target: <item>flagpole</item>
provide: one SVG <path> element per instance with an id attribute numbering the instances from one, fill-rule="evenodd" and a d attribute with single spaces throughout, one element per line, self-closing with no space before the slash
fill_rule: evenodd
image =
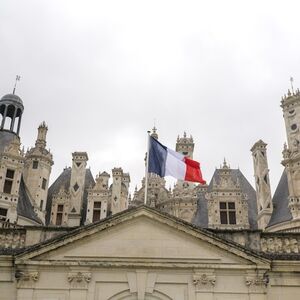
<path id="1" fill-rule="evenodd" d="M 145 171 L 145 193 L 144 202 L 145 206 L 147 204 L 148 188 L 148 174 L 149 158 L 150 142 L 150 131 L 147 131 L 147 151 Z"/>

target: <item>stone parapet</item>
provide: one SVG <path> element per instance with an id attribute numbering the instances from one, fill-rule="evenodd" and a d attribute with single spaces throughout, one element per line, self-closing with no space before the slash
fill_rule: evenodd
<path id="1" fill-rule="evenodd" d="M 248 230 L 209 230 L 214 232 L 217 235 L 228 240 L 235 242 L 249 249 L 262 252 L 269 254 L 295 254 L 300 253 L 300 232 L 283 232 L 273 233 L 263 232 L 258 230 L 254 231 Z"/>
<path id="2" fill-rule="evenodd" d="M 236 243 L 248 249 L 269 254 L 300 254 L 300 232 L 274 232 L 263 232 L 259 230 L 231 230 L 209 229 L 209 230 L 219 237 Z M 6 224 L 6 227 L 1 223 L 4 226 L 0 227 L 0 249 L 7 249 L 12 250 L 19 249 L 40 243 L 71 231 L 76 228 L 62 227 L 57 227 L 17 226 L 13 224 Z"/>

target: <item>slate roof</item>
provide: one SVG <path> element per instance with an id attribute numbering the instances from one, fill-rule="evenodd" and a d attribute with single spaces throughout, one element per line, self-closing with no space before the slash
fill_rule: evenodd
<path id="1" fill-rule="evenodd" d="M 46 224 L 49 225 L 50 221 L 51 210 L 52 204 L 52 200 L 53 196 L 59 192 L 62 186 L 65 190 L 69 190 L 70 186 L 71 174 L 72 169 L 69 167 L 70 168 L 65 168 L 63 171 L 55 181 L 50 187 L 48 191 L 48 195 L 46 207 Z M 88 193 L 87 190 L 90 186 L 94 186 L 95 182 L 92 174 L 90 169 L 86 169 L 85 182 L 84 192 L 83 197 L 83 206 L 81 214 L 82 218 L 81 221 L 81 225 L 83 224 L 86 213 L 87 205 L 87 197 Z"/>
<path id="2" fill-rule="evenodd" d="M 238 177 L 242 192 L 248 196 L 248 214 L 250 229 L 257 229 L 257 206 L 256 193 L 254 189 L 239 169 L 230 169 L 232 178 L 235 183 Z M 198 199 L 198 207 L 196 215 L 194 219 L 194 223 L 195 225 L 207 228 L 208 226 L 208 216 L 207 201 L 203 192 L 199 192 Z M 214 179 L 218 184 L 220 180 L 220 169 L 216 169 L 211 180 L 207 190 L 209 193 L 212 189 Z"/>
<path id="3" fill-rule="evenodd" d="M 21 179 L 19 191 L 19 199 L 17 207 L 17 212 L 19 216 L 22 216 L 28 219 L 30 219 L 38 223 L 38 224 L 42 224 L 42 222 L 39 218 L 34 211 L 33 207 L 31 203 L 23 177 L 21 177 Z"/>
<path id="4" fill-rule="evenodd" d="M 9 145 L 16 136 L 15 134 L 9 131 L 4 130 L 0 130 L 0 153 L 3 152 L 5 147 Z"/>
<path id="5" fill-rule="evenodd" d="M 273 205 L 273 211 L 268 226 L 269 227 L 276 224 L 291 220 L 292 216 L 288 207 L 288 201 L 289 203 L 288 196 L 289 196 L 288 185 L 287 175 L 285 171 L 286 170 L 284 170 L 272 199 Z"/>

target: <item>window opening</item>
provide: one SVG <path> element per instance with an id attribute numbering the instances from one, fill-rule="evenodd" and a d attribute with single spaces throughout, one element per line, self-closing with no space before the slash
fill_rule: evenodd
<path id="1" fill-rule="evenodd" d="M 57 207 L 56 223 L 56 225 L 62 225 L 63 212 L 64 206 L 64 205 L 59 204 Z"/>
<path id="2" fill-rule="evenodd" d="M 6 176 L 6 178 L 4 184 L 3 192 L 9 194 L 11 193 L 12 189 L 14 175 L 15 171 L 10 169 L 7 169 Z"/>
<path id="3" fill-rule="evenodd" d="M 220 218 L 221 224 L 236 224 L 236 216 L 235 203 L 233 202 L 220 202 Z"/>
<path id="4" fill-rule="evenodd" d="M 97 201 L 95 203 L 94 201 L 93 217 L 93 222 L 99 221 L 100 220 L 101 212 L 101 202 Z"/>

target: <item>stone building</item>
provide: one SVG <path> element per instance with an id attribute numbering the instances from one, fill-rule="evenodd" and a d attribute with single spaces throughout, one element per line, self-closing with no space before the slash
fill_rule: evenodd
<path id="1" fill-rule="evenodd" d="M 165 179 L 149 173 L 147 202 L 144 206 L 145 182 L 143 178 L 141 188 L 136 188 L 132 200 L 129 194 L 130 176 L 119 167 L 112 169 L 112 174 L 100 171 L 95 179 L 87 165 L 88 155 L 84 150 L 72 152 L 72 166 L 64 169 L 57 179 L 51 181 L 51 172 L 55 159 L 47 148 L 47 126 L 43 121 L 39 127 L 35 145 L 25 152 L 21 146 L 20 131 L 24 108 L 21 98 L 14 94 L 5 95 L 0 102 L 0 299 L 48 299 L 149 300 L 256 299 L 298 299 L 300 292 L 300 153 L 300 93 L 299 89 L 284 96 L 281 103 L 287 132 L 287 142 L 283 151 L 283 161 L 284 171 L 273 196 L 271 192 L 267 156 L 267 144 L 260 140 L 251 148 L 253 162 L 256 192 L 240 169 L 232 169 L 226 161 L 216 170 L 207 186 L 178 180 L 173 188 L 166 188 Z M 191 158 L 196 150 L 193 138 L 185 133 L 177 138 L 175 150 Z M 157 128 L 153 128 L 152 136 L 158 140 Z"/>

